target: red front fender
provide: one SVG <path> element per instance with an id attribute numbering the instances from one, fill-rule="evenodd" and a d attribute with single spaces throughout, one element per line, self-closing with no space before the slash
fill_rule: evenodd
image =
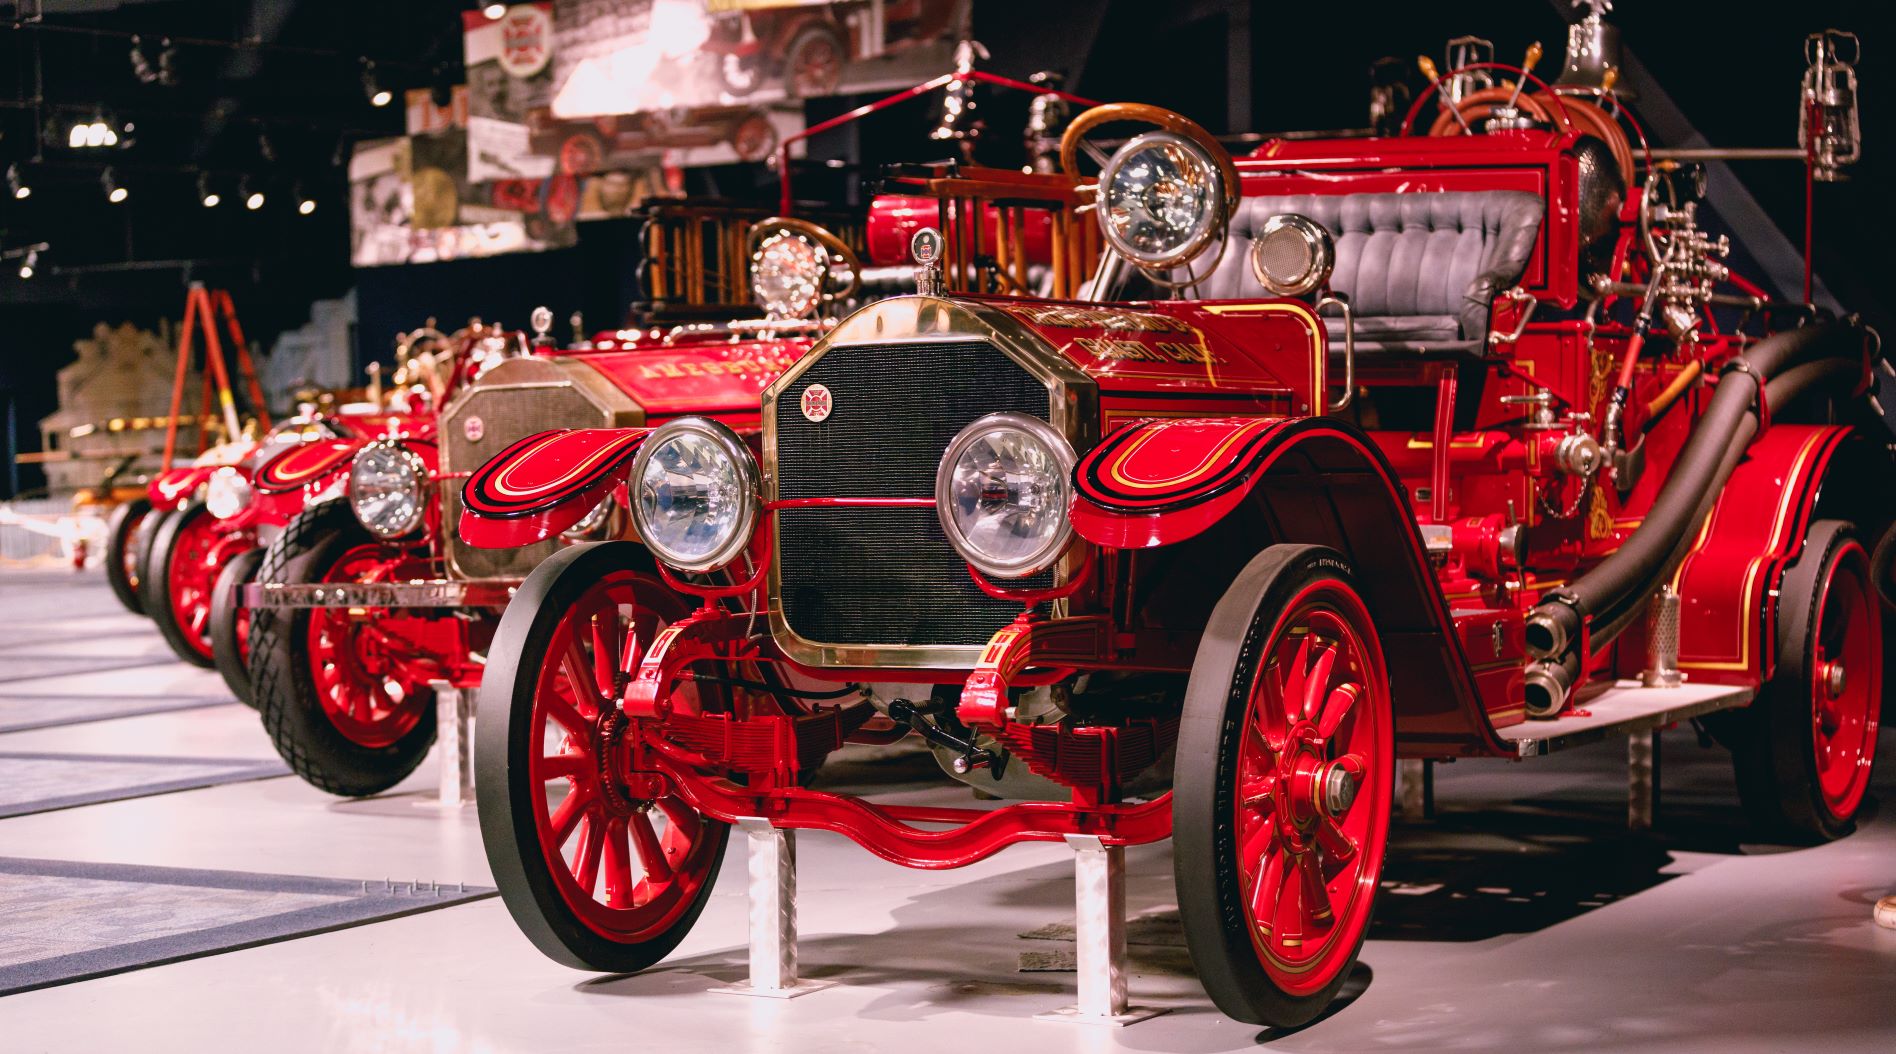
<path id="1" fill-rule="evenodd" d="M 514 443 L 473 471 L 463 489 L 464 508 L 459 525 L 461 539 L 479 548 L 508 548 L 536 543 L 555 536 L 583 519 L 623 477 L 620 471 L 629 462 L 651 430 L 646 428 L 602 428 L 538 432 Z"/>
<path id="2" fill-rule="evenodd" d="M 216 466 L 187 466 L 167 470 L 152 479 L 148 485 L 148 496 L 155 510 L 172 510 L 191 500 L 191 496 L 209 477 L 216 470 Z"/>

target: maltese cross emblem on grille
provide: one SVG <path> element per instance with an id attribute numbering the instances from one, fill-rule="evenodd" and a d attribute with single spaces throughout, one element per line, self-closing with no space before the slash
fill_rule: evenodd
<path id="1" fill-rule="evenodd" d="M 800 398 L 800 409 L 805 418 L 814 423 L 819 423 L 825 420 L 831 415 L 833 408 L 832 393 L 824 384 L 816 383 L 804 388 Z"/>

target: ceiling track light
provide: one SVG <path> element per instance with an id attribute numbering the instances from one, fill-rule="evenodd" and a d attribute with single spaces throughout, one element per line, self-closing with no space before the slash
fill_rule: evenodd
<path id="1" fill-rule="evenodd" d="M 18 275 L 22 280 L 31 279 L 36 273 L 41 251 L 37 248 L 31 248 L 25 255 L 18 269 Z"/>
<path id="2" fill-rule="evenodd" d="M 21 173 L 19 163 L 9 164 L 6 174 L 6 181 L 9 194 L 15 200 L 24 200 L 31 196 L 33 190 Z"/>
<path id="3" fill-rule="evenodd" d="M 153 84 L 159 81 L 160 75 L 145 55 L 141 37 L 136 34 L 132 36 L 129 57 L 134 76 L 142 84 Z"/>
<path id="4" fill-rule="evenodd" d="M 265 202 L 265 195 L 261 189 L 253 190 L 248 175 L 240 178 L 238 189 L 238 196 L 243 202 L 247 210 L 254 211 L 260 210 Z"/>
<path id="5" fill-rule="evenodd" d="M 199 174 L 197 181 L 197 193 L 203 208 L 213 208 L 221 204 L 221 197 L 211 185 L 210 173 L 204 172 Z"/>
<path id="6" fill-rule="evenodd" d="M 376 73 L 376 66 L 372 60 L 364 59 L 362 78 L 364 92 L 371 105 L 378 108 L 385 107 L 393 101 L 393 93 L 381 83 Z"/>
<path id="7" fill-rule="evenodd" d="M 308 216 L 314 213 L 317 208 L 317 201 L 304 190 L 300 180 L 294 185 L 293 196 L 297 203 L 297 211 L 299 215 Z"/>
<path id="8" fill-rule="evenodd" d="M 104 189 L 107 201 L 113 204 L 120 204 L 127 200 L 129 193 L 128 189 L 117 182 L 112 168 L 108 165 L 101 174 L 101 184 Z"/>
<path id="9" fill-rule="evenodd" d="M 67 146 L 73 149 L 98 149 L 118 146 L 121 141 L 119 131 L 106 121 L 101 113 L 96 113 L 89 121 L 77 121 L 68 129 Z M 126 131 L 131 131 L 131 125 L 126 125 Z"/>
<path id="10" fill-rule="evenodd" d="M 482 9 L 483 13 L 489 20 L 496 21 L 504 17 L 508 9 L 508 5 L 504 3 L 486 3 Z"/>

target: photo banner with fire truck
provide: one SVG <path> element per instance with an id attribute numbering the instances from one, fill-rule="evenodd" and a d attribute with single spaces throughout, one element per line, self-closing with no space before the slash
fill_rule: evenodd
<path id="1" fill-rule="evenodd" d="M 358 266 L 413 263 L 565 247 L 575 242 L 575 222 L 623 215 L 651 197 L 682 195 L 686 167 L 763 162 L 804 125 L 804 99 L 902 88 L 952 68 L 955 42 L 965 31 L 970 0 L 545 0 L 509 6 L 495 19 L 484 5 L 463 14 L 467 84 L 456 88 L 450 106 L 437 106 L 429 90 L 409 91 L 407 136 L 358 146 L 351 167 L 354 263 Z"/>

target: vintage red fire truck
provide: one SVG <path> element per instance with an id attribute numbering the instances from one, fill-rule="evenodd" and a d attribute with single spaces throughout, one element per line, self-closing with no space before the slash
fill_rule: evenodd
<path id="1" fill-rule="evenodd" d="M 440 416 L 415 419 L 405 434 L 343 450 L 322 471 L 336 474 L 341 493 L 298 512 L 270 547 L 247 590 L 249 671 L 258 708 L 279 752 L 306 781 L 333 794 L 357 796 L 383 792 L 413 772 L 436 737 L 438 687 L 477 688 L 498 615 L 533 565 L 573 543 L 617 535 L 624 525 L 610 503 L 599 501 L 525 548 L 501 553 L 472 546 L 458 529 L 461 481 L 484 460 L 523 436 L 575 419 L 606 427 L 630 427 L 707 414 L 733 429 L 756 432 L 758 392 L 809 347 L 835 302 L 854 297 L 862 268 L 851 248 L 823 227 L 797 219 L 773 218 L 736 227 L 763 318 L 607 332 L 574 348 L 559 348 L 545 335 L 552 318 L 543 308 L 532 345 L 515 335 L 466 367 L 467 375 L 440 404 Z M 696 236 L 704 217 L 692 211 L 678 218 Z"/>
<path id="2" fill-rule="evenodd" d="M 704 906 L 735 820 L 842 833 L 884 859 L 915 868 L 959 868 L 1017 842 L 1095 835 L 1109 848 L 1174 838 L 1178 901 L 1193 961 L 1214 1003 L 1232 1018 L 1286 1027 L 1312 1020 L 1338 993 L 1366 935 L 1384 860 L 1397 760 L 1532 756 L 1563 742 L 1701 717 L 1731 749 L 1746 807 L 1771 833 L 1808 841 L 1846 834 L 1866 791 L 1883 688 L 1883 636 L 1892 497 L 1888 487 L 1825 486 L 1836 479 L 1889 479 L 1887 438 L 1865 408 L 1872 344 L 1857 321 L 1778 301 L 1727 269 L 1725 242 L 1702 228 L 1690 173 L 1649 159 L 1607 90 L 1554 91 L 1511 67 L 1528 91 L 1462 99 L 1446 119 L 1399 137 L 1272 140 L 1236 160 L 1186 117 L 1143 104 L 1101 105 L 1074 119 L 1055 175 L 966 168 L 901 174 L 901 190 L 938 199 L 946 236 L 920 236 L 921 292 L 872 304 L 844 320 L 763 390 L 756 436 L 697 415 L 608 427 L 589 411 L 507 446 L 464 481 L 460 546 L 545 545 L 609 503 L 619 538 L 542 553 L 487 647 L 476 766 L 483 839 L 506 904 L 529 938 L 558 962 L 611 973 L 646 968 L 676 946 Z M 885 804 L 807 784 L 845 742 L 922 736 L 949 775 L 1008 803 L 965 808 Z M 978 261 L 1007 258 L 1036 211 L 1052 222 L 1052 297 L 1009 296 Z M 1108 155 L 1088 140 L 1131 124 L 1147 126 Z"/>

